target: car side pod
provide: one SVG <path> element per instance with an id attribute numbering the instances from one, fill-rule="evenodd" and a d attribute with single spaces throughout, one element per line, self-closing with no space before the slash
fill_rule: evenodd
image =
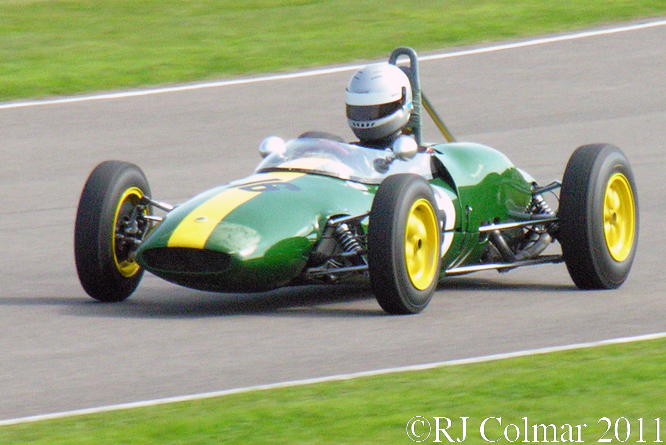
<path id="1" fill-rule="evenodd" d="M 580 289 L 612 289 L 621 286 L 628 276 L 636 253 L 639 229 L 638 199 L 635 179 L 628 160 L 618 147 L 608 144 L 593 144 L 579 147 L 572 155 L 566 167 L 562 183 L 559 212 L 560 226 L 559 240 L 562 246 L 564 260 L 572 280 Z"/>

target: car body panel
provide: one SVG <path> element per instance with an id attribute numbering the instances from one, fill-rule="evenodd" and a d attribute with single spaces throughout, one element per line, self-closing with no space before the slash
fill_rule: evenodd
<path id="1" fill-rule="evenodd" d="M 372 202 L 372 194 L 366 186 L 359 184 L 349 185 L 349 181 L 318 175 L 290 172 L 257 173 L 245 179 L 205 192 L 173 210 L 154 230 L 137 251 L 137 260 L 142 267 L 167 280 L 193 288 L 229 292 L 254 292 L 284 285 L 300 274 L 315 243 L 321 235 L 327 220 L 334 215 L 347 215 L 367 212 Z M 193 258 L 201 252 L 203 262 L 207 251 L 219 252 L 228 255 L 217 270 L 212 265 L 202 265 Z M 165 249 L 187 255 L 183 260 L 189 262 L 189 269 L 178 262 L 178 256 L 168 259 Z M 149 252 L 157 248 L 164 256 L 155 261 Z"/>
<path id="2" fill-rule="evenodd" d="M 383 178 L 392 174 L 412 172 L 428 177 L 435 193 L 443 225 L 442 250 L 443 262 L 442 277 L 447 267 L 476 263 L 483 254 L 487 240 L 479 235 L 479 226 L 494 222 L 504 222 L 525 211 L 531 200 L 531 186 L 507 158 L 492 148 L 477 144 L 440 144 L 410 160 L 392 160 L 387 167 L 372 167 L 384 159 L 385 152 L 331 141 L 297 140 L 281 158 L 264 160 L 252 176 L 205 192 L 176 207 L 149 235 L 137 251 L 136 258 L 141 267 L 169 281 L 192 288 L 225 292 L 257 292 L 289 284 L 301 276 L 311 255 L 322 237 L 327 222 L 335 217 L 365 215 L 370 211 L 375 191 Z M 363 233 L 367 233 L 368 217 L 362 217 L 359 222 Z"/>
<path id="3" fill-rule="evenodd" d="M 443 277 L 449 268 L 477 263 L 486 250 L 488 239 L 479 234 L 479 228 L 484 225 L 524 219 L 530 217 L 526 212 L 532 200 L 532 185 L 507 157 L 493 148 L 475 143 L 448 143 L 434 146 L 436 162 L 444 169 L 432 183 L 437 188 L 448 186 L 454 195 L 452 201 L 456 214 L 455 232 L 451 246 L 444 258 L 442 272 Z"/>

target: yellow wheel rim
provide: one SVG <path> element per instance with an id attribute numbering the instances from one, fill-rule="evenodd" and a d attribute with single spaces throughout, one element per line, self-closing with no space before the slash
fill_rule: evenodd
<path id="1" fill-rule="evenodd" d="M 134 260 L 135 259 L 129 257 L 125 258 L 119 258 L 116 248 L 116 241 L 115 236 L 118 229 L 119 217 L 124 208 L 125 208 L 129 205 L 133 207 L 139 204 L 143 196 L 143 192 L 138 187 L 133 187 L 126 190 L 121 197 L 115 212 L 112 239 L 112 250 L 115 264 L 121 275 L 128 278 L 133 276 L 139 271 L 140 267 Z"/>
<path id="2" fill-rule="evenodd" d="M 620 173 L 616 173 L 610 179 L 607 185 L 604 201 L 603 211 L 604 235 L 607 247 L 613 259 L 619 262 L 624 261 L 629 256 L 633 246 L 636 222 L 635 206 L 632 188 L 626 176 Z"/>
<path id="3" fill-rule="evenodd" d="M 425 199 L 419 199 L 412 206 L 408 214 L 405 237 L 405 256 L 407 272 L 412 284 L 419 290 L 424 290 L 428 288 L 436 277 L 439 251 L 439 227 L 435 212 L 430 202 Z"/>

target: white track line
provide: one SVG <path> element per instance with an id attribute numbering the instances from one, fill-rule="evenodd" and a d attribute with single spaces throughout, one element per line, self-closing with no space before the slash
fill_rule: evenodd
<path id="1" fill-rule="evenodd" d="M 347 374 L 264 385 L 213 392 L 130 403 L 19 418 L 0 420 L 1 426 L 55 419 L 172 403 L 205 399 L 253 391 L 283 388 L 387 374 L 431 369 L 440 367 L 461 365 L 579 349 L 632 342 L 666 338 L 666 332 L 653 334 L 546 348 L 457 360 Z M 0 110 L 7 109 L 125 98 L 196 90 L 201 89 L 316 76 L 356 70 L 364 65 L 356 65 L 290 74 L 268 76 L 253 78 L 133 91 L 39 101 L 34 101 L 0 104 Z M 462 51 L 419 57 L 419 61 L 435 60 L 473 55 L 586 38 L 621 33 L 662 26 L 666 26 L 666 20 L 652 22 L 601 30 L 584 32 Z"/>
<path id="2" fill-rule="evenodd" d="M 666 332 L 627 337 L 561 346 L 550 347 L 470 358 L 394 368 L 382 369 L 370 371 L 292 381 L 212 392 L 129 403 L 34 416 L 4 420 L 0 421 L 0 427 L 5 426 L 94 414 L 174 403 L 200 400 L 248 392 L 293 387 L 329 382 L 349 380 L 364 377 L 426 370 L 443 367 L 464 365 L 559 352 L 658 339 L 666 338 Z"/>
<path id="3" fill-rule="evenodd" d="M 128 98 L 144 96 L 197 90 L 230 86 L 317 76 L 352 71 L 359 69 L 365 65 L 354 65 L 295 73 L 266 76 L 177 86 L 122 92 L 62 98 L 37 101 L 9 102 L 11 103 L 0 104 L 0 110 L 39 106 L 65 104 L 94 101 Z M 419 57 L 419 61 L 426 61 L 467 56 L 515 49 L 560 42 L 634 31 L 657 27 L 666 26 L 666 20 L 651 22 L 606 29 L 582 32 L 507 44 L 441 54 Z"/>

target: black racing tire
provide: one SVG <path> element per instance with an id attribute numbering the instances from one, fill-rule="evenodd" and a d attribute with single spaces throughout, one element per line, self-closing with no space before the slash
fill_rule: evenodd
<path id="1" fill-rule="evenodd" d="M 639 230 L 639 218 L 637 188 L 629 162 L 620 149 L 610 144 L 594 144 L 579 147 L 572 155 L 565 169 L 560 196 L 560 204 L 558 213 L 560 229 L 558 237 L 562 247 L 563 257 L 572 280 L 581 289 L 611 289 L 620 287 L 628 277 L 636 252 Z"/>
<path id="2" fill-rule="evenodd" d="M 124 217 L 127 217 L 140 202 L 142 197 L 151 195 L 148 182 L 142 170 L 134 164 L 118 161 L 105 161 L 94 169 L 87 180 L 80 198 L 76 218 L 74 240 L 75 263 L 81 285 L 89 296 L 103 302 L 117 302 L 125 300 L 134 292 L 142 278 L 143 271 L 131 256 L 136 246 L 121 242 L 116 243 L 116 234 Z"/>
<path id="3" fill-rule="evenodd" d="M 396 174 L 386 178 L 377 189 L 370 212 L 367 242 L 368 248 L 368 266 L 372 290 L 380 306 L 389 314 L 415 314 L 425 309 L 434 294 L 439 278 L 441 263 L 441 224 L 432 187 L 424 178 L 413 174 Z"/>
<path id="4" fill-rule="evenodd" d="M 299 138 L 304 138 L 323 139 L 330 140 L 338 142 L 345 143 L 345 140 L 341 137 L 337 135 L 331 133 L 320 131 L 307 131 L 299 136 Z"/>

